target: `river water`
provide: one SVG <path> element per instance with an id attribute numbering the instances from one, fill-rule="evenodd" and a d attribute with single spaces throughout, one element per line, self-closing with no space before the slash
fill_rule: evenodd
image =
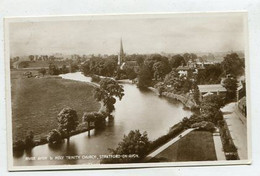
<path id="1" fill-rule="evenodd" d="M 89 138 L 87 132 L 72 136 L 68 145 L 66 141 L 59 146 L 51 147 L 47 144 L 34 147 L 31 151 L 27 151 L 19 156 L 14 156 L 14 165 L 17 166 L 29 165 L 33 166 L 40 165 L 52 165 L 75 164 L 97 164 L 101 162 L 98 156 L 102 155 L 109 154 L 108 148 L 115 148 L 122 139 L 124 134 L 128 134 L 132 130 L 136 130 L 138 129 L 142 132 L 147 131 L 149 140 L 153 140 L 167 133 L 170 127 L 181 121 L 183 117 L 190 117 L 191 112 L 183 109 L 183 105 L 177 101 L 172 101 L 158 97 L 153 91 L 140 91 L 134 84 L 122 84 L 125 92 L 125 95 L 121 101 L 117 101 L 115 105 L 114 120 L 107 122 L 107 127 L 101 131 L 92 130 Z M 86 77 L 79 72 L 75 73 L 72 73 L 61 75 L 62 78 L 75 80 L 79 81 L 90 82 L 90 78 Z M 82 156 L 79 160 L 76 156 Z M 73 156 L 71 157 L 64 158 L 64 156 Z M 50 160 L 52 156 L 54 160 Z"/>

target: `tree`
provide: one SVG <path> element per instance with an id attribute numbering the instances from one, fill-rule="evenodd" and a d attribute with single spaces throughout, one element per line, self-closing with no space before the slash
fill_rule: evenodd
<path id="1" fill-rule="evenodd" d="M 34 56 L 33 55 L 29 55 L 30 62 L 31 61 L 35 60 L 34 59 Z"/>
<path id="2" fill-rule="evenodd" d="M 204 119 L 204 120 L 213 122 L 213 123 L 217 124 L 218 121 L 223 119 L 223 116 L 221 110 L 220 112 L 220 108 L 224 105 L 224 102 L 220 95 L 213 95 L 215 94 L 207 96 L 202 100 L 200 108 L 201 110 L 201 115 Z"/>
<path id="3" fill-rule="evenodd" d="M 137 76 L 137 75 L 133 68 L 129 67 L 128 66 L 125 70 L 126 74 L 128 78 L 128 79 L 132 80 L 136 78 Z"/>
<path id="4" fill-rule="evenodd" d="M 88 136 L 90 136 L 90 123 L 95 121 L 95 115 L 92 111 L 91 113 L 84 113 L 82 118 L 83 122 L 87 122 L 88 126 Z"/>
<path id="5" fill-rule="evenodd" d="M 123 139 L 118 145 L 116 149 L 109 149 L 112 155 L 125 155 L 130 156 L 128 155 L 134 154 L 138 156 L 135 158 L 131 158 L 127 157 L 123 158 L 109 159 L 102 162 L 111 163 L 126 163 L 137 162 L 139 161 L 147 155 L 150 144 L 148 137 L 146 132 L 142 133 L 141 134 L 139 130 L 130 131 L 128 135 L 124 135 Z"/>
<path id="6" fill-rule="evenodd" d="M 194 89 L 193 99 L 194 99 L 197 104 L 199 104 L 199 99 L 200 95 L 198 87 L 196 86 Z"/>
<path id="7" fill-rule="evenodd" d="M 34 134 L 31 130 L 27 135 L 25 139 L 25 148 L 30 148 L 34 147 L 34 139 L 33 141 L 34 137 Z"/>
<path id="8" fill-rule="evenodd" d="M 70 72 L 73 73 L 77 71 L 78 69 L 79 71 L 79 66 L 76 64 L 72 64 L 74 63 L 70 64 Z M 69 70 L 68 71 L 69 73 Z"/>
<path id="9" fill-rule="evenodd" d="M 210 65 L 205 68 L 205 70 L 203 70 L 199 71 L 199 72 L 196 78 L 197 84 L 218 84 L 221 80 L 222 75 L 223 77 L 224 72 L 223 68 L 221 64 L 213 64 L 215 65 Z"/>
<path id="10" fill-rule="evenodd" d="M 60 71 L 62 74 L 65 74 L 69 72 L 69 70 L 66 65 L 62 65 L 62 67 Z"/>
<path id="11" fill-rule="evenodd" d="M 147 65 L 142 65 L 144 66 L 140 67 L 140 70 L 138 74 L 138 82 L 137 86 L 140 88 L 145 88 L 150 86 L 152 82 L 152 73 Z"/>
<path id="12" fill-rule="evenodd" d="M 185 53 L 184 52 L 183 57 L 185 61 L 186 64 L 191 58 L 192 57 L 191 54 L 187 53 Z"/>
<path id="13" fill-rule="evenodd" d="M 39 74 L 40 72 L 43 76 L 43 78 L 46 73 L 46 69 L 45 68 L 41 68 L 39 71 Z"/>
<path id="14" fill-rule="evenodd" d="M 174 55 L 173 57 L 169 59 L 169 63 L 171 67 L 172 68 L 176 68 L 182 65 L 186 65 L 185 61 L 183 57 L 184 56 L 182 56 L 178 54 L 179 55 Z"/>
<path id="15" fill-rule="evenodd" d="M 52 75 L 58 75 L 60 71 L 59 70 L 57 66 L 52 63 L 50 63 L 49 66 L 49 74 Z"/>
<path id="16" fill-rule="evenodd" d="M 154 75 L 155 80 L 161 80 L 163 76 L 164 67 L 162 62 L 161 61 L 159 62 L 154 63 L 153 67 Z"/>
<path id="17" fill-rule="evenodd" d="M 197 59 L 197 55 L 193 53 L 191 53 L 191 59 L 193 62 Z"/>
<path id="18" fill-rule="evenodd" d="M 140 55 L 138 55 L 136 59 L 138 65 L 141 66 L 144 64 L 144 57 Z"/>
<path id="19" fill-rule="evenodd" d="M 21 151 L 20 152 L 24 150 L 25 149 L 25 145 L 24 141 L 20 140 L 16 141 L 13 143 L 13 151 L 19 151 L 17 152 Z"/>
<path id="20" fill-rule="evenodd" d="M 165 84 L 174 86 L 174 85 L 177 81 L 179 79 L 179 75 L 177 71 L 174 69 L 172 71 L 165 76 L 164 81 Z"/>
<path id="21" fill-rule="evenodd" d="M 245 68 L 244 61 L 241 59 L 240 59 L 237 53 L 230 53 L 232 54 L 227 54 L 224 58 L 223 62 L 222 60 L 222 65 L 226 73 L 227 74 L 231 74 L 235 76 L 239 76 L 243 74 L 244 74 L 244 66 Z"/>
<path id="22" fill-rule="evenodd" d="M 224 102 L 223 97 L 219 96 L 221 95 L 211 94 L 213 95 L 209 95 L 205 97 L 204 97 L 201 103 L 201 105 L 202 109 L 204 105 L 210 105 L 210 106 L 215 108 L 218 109 L 219 109 L 224 106 Z"/>
<path id="23" fill-rule="evenodd" d="M 118 84 L 118 82 L 112 79 L 108 78 L 105 78 L 100 81 L 100 87 L 95 89 L 95 93 L 94 96 L 97 101 L 102 101 L 104 105 L 106 108 L 107 113 L 111 114 L 110 113 L 114 110 L 114 105 L 116 102 L 115 96 L 116 97 L 118 97 L 120 101 L 124 95 L 124 90 L 122 86 Z"/>
<path id="24" fill-rule="evenodd" d="M 62 139 L 62 135 L 61 134 L 57 129 L 53 129 L 48 135 L 47 137 L 47 141 L 51 144 L 57 144 L 61 143 Z"/>
<path id="25" fill-rule="evenodd" d="M 60 130 L 66 133 L 67 137 L 67 141 L 69 142 L 70 134 L 71 131 L 75 130 L 79 123 L 78 120 L 77 112 L 71 108 L 67 107 L 69 108 L 66 108 L 62 109 L 58 115 L 58 120 L 59 130 Z"/>
<path id="26" fill-rule="evenodd" d="M 27 68 L 29 65 L 29 61 L 21 61 L 18 66 L 20 68 Z"/>
<path id="27" fill-rule="evenodd" d="M 237 80 L 233 78 L 228 78 L 223 81 L 224 86 L 227 90 L 227 101 L 234 99 L 236 95 L 237 85 Z"/>

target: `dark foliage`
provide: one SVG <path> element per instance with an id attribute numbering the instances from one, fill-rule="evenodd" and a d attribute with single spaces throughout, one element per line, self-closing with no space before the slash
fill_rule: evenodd
<path id="1" fill-rule="evenodd" d="M 171 67 L 172 68 L 176 68 L 182 65 L 186 65 L 186 63 L 183 57 L 184 56 L 182 56 L 178 54 L 179 55 L 174 55 L 173 57 L 169 59 L 169 63 Z"/>
<path id="2" fill-rule="evenodd" d="M 225 121 L 226 120 L 221 120 L 223 121 L 219 121 L 218 125 L 219 125 L 221 139 L 222 141 L 224 151 L 226 154 L 226 159 L 229 160 L 235 160 L 239 159 L 238 157 L 237 150 L 236 146 L 234 144 L 231 136 L 227 125 Z"/>
<path id="3" fill-rule="evenodd" d="M 124 135 L 123 139 L 118 145 L 116 149 L 109 149 L 111 154 L 121 156 L 118 158 L 109 159 L 105 159 L 101 162 L 104 163 L 128 163 L 139 162 L 148 153 L 148 150 L 150 143 L 148 139 L 147 134 L 146 132 L 142 133 L 141 134 L 139 130 L 134 130 L 136 131 L 130 131 L 128 135 Z M 138 157 L 131 158 L 130 155 L 135 155 Z M 123 155 L 127 157 L 122 157 Z"/>
<path id="4" fill-rule="evenodd" d="M 224 86 L 227 90 L 227 94 L 226 99 L 227 102 L 234 100 L 234 98 L 236 98 L 237 82 L 237 80 L 233 78 L 228 78 L 223 81 Z"/>
<path id="5" fill-rule="evenodd" d="M 115 105 L 116 101 L 115 97 L 118 97 L 120 101 L 124 95 L 124 90 L 122 86 L 118 84 L 118 82 L 112 79 L 108 78 L 105 78 L 100 81 L 100 87 L 95 89 L 95 91 L 94 95 L 96 100 L 98 101 L 102 101 L 104 105 L 106 108 L 107 113 L 109 113 L 113 112 L 114 108 L 114 103 Z"/>
<path id="6" fill-rule="evenodd" d="M 45 68 L 41 68 L 39 71 L 39 73 L 40 73 L 44 76 L 46 73 L 47 72 Z"/>
<path id="7" fill-rule="evenodd" d="M 28 61 L 21 61 L 19 64 L 19 68 L 27 68 L 28 67 L 30 62 Z"/>
<path id="8" fill-rule="evenodd" d="M 60 74 L 60 70 L 57 66 L 52 63 L 50 63 L 49 66 L 49 74 L 52 75 L 59 75 Z"/>
<path id="9" fill-rule="evenodd" d="M 16 141 L 13 143 L 13 151 L 23 151 L 25 149 L 25 145 L 24 141 L 20 140 Z"/>
<path id="10" fill-rule="evenodd" d="M 32 131 L 30 131 L 27 135 L 25 139 L 24 145 L 25 143 L 25 148 L 29 149 L 34 147 L 35 143 L 34 142 L 34 135 Z"/>
<path id="11" fill-rule="evenodd" d="M 101 80 L 101 78 L 99 76 L 95 75 L 91 75 L 91 82 L 99 83 Z"/>
<path id="12" fill-rule="evenodd" d="M 58 115 L 58 120 L 59 130 L 64 132 L 67 136 L 68 141 L 69 140 L 70 134 L 71 131 L 75 130 L 79 123 L 78 120 L 77 112 L 69 107 L 67 108 L 62 109 Z"/>
<path id="13" fill-rule="evenodd" d="M 223 63 L 222 61 L 222 65 L 226 73 L 226 74 L 230 74 L 235 76 L 239 76 L 243 74 L 244 72 L 245 64 L 244 66 L 245 62 L 244 64 L 244 59 L 239 58 L 238 54 L 236 53 L 230 53 L 232 54 L 227 54 L 224 58 Z"/>
<path id="14" fill-rule="evenodd" d="M 138 82 L 137 86 L 140 88 L 146 88 L 150 86 L 151 86 L 152 82 L 152 78 L 153 78 L 152 72 L 150 71 L 149 67 L 150 66 L 144 65 L 140 68 L 140 71 L 138 75 Z"/>
<path id="15" fill-rule="evenodd" d="M 47 141 L 51 144 L 58 144 L 62 142 L 62 135 L 60 131 L 56 129 L 54 129 L 48 134 L 47 139 Z"/>
<path id="16" fill-rule="evenodd" d="M 149 153 L 155 150 L 159 147 L 167 142 L 171 139 L 179 135 L 184 129 L 184 124 L 180 123 L 179 123 L 175 125 L 174 125 L 166 135 L 164 135 L 153 141 L 151 143 L 149 147 Z"/>

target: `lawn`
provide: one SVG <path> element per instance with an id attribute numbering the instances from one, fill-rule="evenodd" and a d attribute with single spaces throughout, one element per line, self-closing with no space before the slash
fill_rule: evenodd
<path id="1" fill-rule="evenodd" d="M 86 83 L 68 80 L 54 78 L 50 77 L 42 78 L 26 78 L 22 76 L 24 71 L 11 71 L 11 84 L 12 106 L 12 114 L 13 136 L 14 140 L 20 139 L 24 139 L 27 133 L 32 130 L 35 134 L 35 138 L 38 139 L 42 136 L 48 134 L 50 130 L 57 128 L 57 115 L 60 111 L 64 107 L 68 106 L 76 110 L 80 121 L 84 112 L 96 111 L 100 108 L 100 104 L 94 100 L 93 95 L 93 87 Z"/>
<path id="2" fill-rule="evenodd" d="M 216 155 L 214 144 L 213 137 L 211 132 L 203 131 L 193 131 L 188 134 L 172 145 L 160 153 L 154 158 L 150 161 L 160 161 L 169 162 L 194 161 L 204 161 L 217 160 Z"/>

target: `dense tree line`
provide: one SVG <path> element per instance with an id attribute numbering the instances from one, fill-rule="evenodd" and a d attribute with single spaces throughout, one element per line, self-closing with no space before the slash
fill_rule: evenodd
<path id="1" fill-rule="evenodd" d="M 60 68 L 56 65 L 52 63 L 50 63 L 49 66 L 49 74 L 52 75 L 66 74 L 67 73 L 72 72 L 72 73 L 77 71 L 79 70 L 79 66 L 75 63 L 71 63 L 69 66 L 65 65 L 61 65 L 63 66 Z M 43 67 L 39 72 L 44 75 L 47 72 L 43 73 L 44 72 Z"/>
<path id="2" fill-rule="evenodd" d="M 85 76 L 94 74 L 102 76 L 111 77 L 115 76 L 116 71 L 117 67 L 117 57 L 113 55 L 105 59 L 98 57 L 93 57 L 91 58 L 87 61 L 81 66 L 81 69 Z"/>
<path id="3" fill-rule="evenodd" d="M 163 56 L 159 54 L 144 55 L 136 54 L 128 55 L 123 59 L 128 63 L 124 65 L 124 69 L 119 69 L 119 66 L 117 64 L 117 56 L 115 55 L 108 56 L 107 58 L 95 57 L 94 56 L 84 63 L 81 68 L 82 72 L 86 75 L 91 75 L 93 74 L 102 76 L 113 77 L 117 79 L 132 79 L 138 78 L 138 87 L 142 88 L 152 86 L 158 82 L 164 82 L 168 84 L 169 80 L 174 84 L 176 91 L 188 92 L 190 88 L 194 85 L 203 84 L 219 84 L 222 78 L 229 74 L 233 75 L 235 77 L 240 76 L 244 71 L 244 59 L 239 58 L 238 54 L 234 53 L 228 54 L 224 57 L 224 59 L 221 63 L 208 65 L 203 68 L 204 69 L 199 69 L 197 74 L 193 74 L 192 71 L 188 72 L 188 78 L 183 78 L 178 80 L 174 80 L 179 76 L 175 72 L 174 74 L 170 71 L 174 70 L 180 66 L 186 66 L 189 61 L 194 61 L 198 60 L 203 62 L 210 58 L 213 59 L 215 58 L 213 54 L 209 54 L 208 56 L 199 57 L 193 53 L 185 53 L 183 54 L 177 54 L 170 57 Z M 134 69 L 137 65 L 139 69 Z"/>

